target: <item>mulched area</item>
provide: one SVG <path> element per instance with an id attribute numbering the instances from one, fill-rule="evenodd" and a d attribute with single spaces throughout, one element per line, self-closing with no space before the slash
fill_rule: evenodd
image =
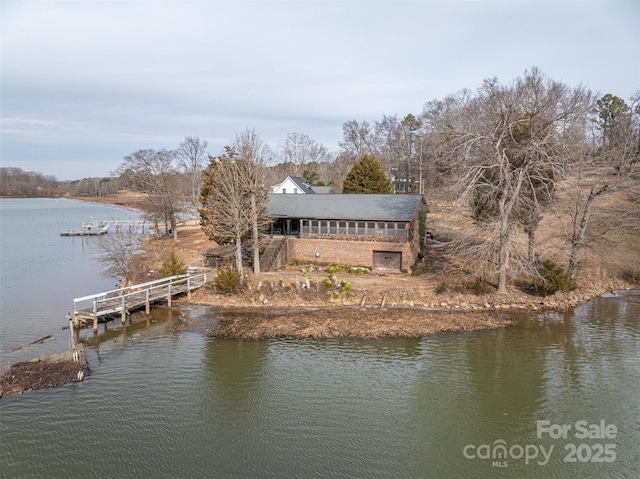
<path id="1" fill-rule="evenodd" d="M 7 395 L 20 394 L 27 392 L 48 388 L 55 388 L 71 383 L 80 381 L 78 373 L 82 371 L 82 377 L 88 376 L 91 371 L 85 358 L 78 361 L 68 360 L 60 360 L 54 361 L 43 359 L 17 363 L 11 366 L 7 372 L 0 377 L 0 398 Z"/>

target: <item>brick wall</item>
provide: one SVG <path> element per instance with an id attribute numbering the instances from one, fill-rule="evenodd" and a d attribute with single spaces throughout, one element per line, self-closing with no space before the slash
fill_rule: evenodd
<path id="1" fill-rule="evenodd" d="M 332 264 L 359 265 L 369 268 L 373 268 L 373 250 L 380 251 L 402 252 L 402 272 L 409 272 L 417 256 L 419 249 L 417 241 L 402 243 L 375 241 L 377 242 L 357 241 L 288 238 L 287 255 L 289 262 L 296 258 L 304 263 L 312 261 L 318 264 Z"/>

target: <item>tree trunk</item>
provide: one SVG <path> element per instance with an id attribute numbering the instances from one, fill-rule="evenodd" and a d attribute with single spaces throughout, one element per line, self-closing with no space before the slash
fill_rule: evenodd
<path id="1" fill-rule="evenodd" d="M 259 275 L 260 273 L 260 259 L 259 236 L 257 216 L 256 196 L 255 193 L 251 193 L 251 208 L 252 230 L 253 252 L 253 266 L 254 274 Z"/>
<path id="2" fill-rule="evenodd" d="M 244 284 L 243 266 L 242 261 L 242 250 L 241 237 L 237 235 L 236 240 L 236 268 L 240 276 L 240 284 Z"/>
<path id="3" fill-rule="evenodd" d="M 510 260 L 510 245 L 513 222 L 511 215 L 520 193 L 522 184 L 525 176 L 522 170 L 517 173 L 517 177 L 515 180 L 509 170 L 509 163 L 504 159 L 500 169 L 505 170 L 502 175 L 504 180 L 507 184 L 503 190 L 503 194 L 499 202 L 499 209 L 500 213 L 499 222 L 499 240 L 498 263 L 498 293 L 505 293 Z"/>
<path id="4" fill-rule="evenodd" d="M 178 239 L 177 223 L 175 214 L 173 212 L 170 217 L 171 231 L 172 231 L 173 239 L 174 243 L 177 243 Z"/>
<path id="5" fill-rule="evenodd" d="M 526 230 L 528 237 L 528 259 L 531 264 L 537 264 L 539 261 L 537 257 L 536 250 L 536 246 L 535 233 L 539 223 L 539 221 L 534 224 L 529 225 Z"/>
<path id="6" fill-rule="evenodd" d="M 507 274 L 509 266 L 510 253 L 509 249 L 510 229 L 507 221 L 501 220 L 499 240 L 499 247 L 498 258 L 499 262 L 498 267 L 498 293 L 506 293 Z"/>
<path id="7" fill-rule="evenodd" d="M 584 205 L 579 225 L 577 224 L 578 218 L 578 211 L 573 219 L 574 224 L 572 237 L 571 238 L 571 249 L 567 271 L 571 279 L 575 279 L 580 252 L 584 243 L 584 239 L 591 211 L 592 203 L 599 193 L 594 193 L 593 188 L 589 194 Z"/>

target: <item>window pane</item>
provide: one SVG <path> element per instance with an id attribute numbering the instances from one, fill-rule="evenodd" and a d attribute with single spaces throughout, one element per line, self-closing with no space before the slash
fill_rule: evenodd
<path id="1" fill-rule="evenodd" d="M 318 233 L 318 222 L 317 220 L 313 220 L 311 221 L 312 229 L 312 233 Z"/>
<path id="2" fill-rule="evenodd" d="M 336 228 L 337 222 L 335 221 L 330 221 L 330 234 L 336 234 L 337 232 L 337 226 Z"/>
<path id="3" fill-rule="evenodd" d="M 377 234 L 380 235 L 384 235 L 385 233 L 385 223 L 383 222 L 378 222 L 377 225 Z"/>
<path id="4" fill-rule="evenodd" d="M 402 237 L 406 236 L 406 224 L 404 223 L 398 223 L 398 236 L 402 236 Z"/>
<path id="5" fill-rule="evenodd" d="M 362 222 L 358 222 L 358 235 L 365 235 L 365 222 L 361 221 Z"/>
<path id="6" fill-rule="evenodd" d="M 387 235 L 390 236 L 395 236 L 395 223 L 391 222 L 388 222 L 387 225 Z"/>
<path id="7" fill-rule="evenodd" d="M 356 234 L 355 222 L 354 221 L 350 221 L 349 223 L 348 221 L 348 234 L 352 235 Z"/>
<path id="8" fill-rule="evenodd" d="M 346 223 L 345 221 L 340 221 L 339 224 L 339 234 L 347 234 Z"/>
<path id="9" fill-rule="evenodd" d="M 326 234 L 328 231 L 328 222 L 326 221 L 320 221 L 321 228 L 320 229 L 320 230 L 322 234 Z"/>

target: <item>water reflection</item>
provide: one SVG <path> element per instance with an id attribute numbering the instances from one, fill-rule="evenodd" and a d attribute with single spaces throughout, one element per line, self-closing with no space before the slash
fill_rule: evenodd
<path id="1" fill-rule="evenodd" d="M 569 313 L 531 318 L 505 330 L 438 335 L 426 338 L 367 341 L 340 340 L 324 341 L 282 339 L 266 341 L 221 340 L 181 330 L 181 314 L 209 316 L 207 309 L 156 310 L 148 324 L 143 319 L 121 327 L 118 320 L 94 337 L 90 330 L 80 333 L 90 354 L 100 354 L 100 361 L 90 360 L 96 373 L 79 387 L 2 400 L 0 464 L 8 477 L 78 477 L 97 473 L 105 477 L 339 477 L 640 477 L 639 379 L 640 373 L 639 312 L 637 303 L 621 306 L 616 298 L 601 298 Z M 614 464 L 564 464 L 564 442 L 536 439 L 536 421 L 546 419 L 563 424 L 583 420 L 616 424 L 621 432 L 615 442 L 619 458 Z M 510 444 L 540 444 L 557 448 L 548 466 L 512 461 L 502 470 L 488 461 L 465 459 L 462 449 L 469 444 L 490 444 L 501 439 Z M 86 444 L 99 444 L 87 459 Z"/>

